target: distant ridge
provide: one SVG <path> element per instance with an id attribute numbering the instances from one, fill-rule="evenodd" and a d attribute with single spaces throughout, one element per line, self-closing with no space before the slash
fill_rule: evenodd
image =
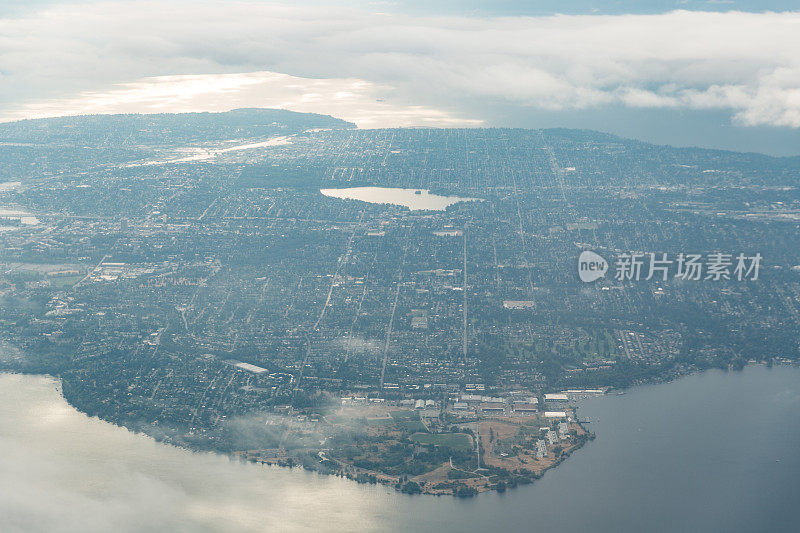
<path id="1" fill-rule="evenodd" d="M 311 113 L 301 113 L 279 109 L 253 108 L 243 108 L 219 113 L 203 112 L 187 113 L 84 115 L 22 120 L 0 124 L 0 140 L 7 142 L 30 143 L 49 143 L 58 142 L 94 145 L 112 143 L 127 145 L 170 144 L 239 138 L 248 138 L 272 135 L 285 135 L 297 133 L 310 129 L 355 129 L 355 124 L 330 116 Z"/>

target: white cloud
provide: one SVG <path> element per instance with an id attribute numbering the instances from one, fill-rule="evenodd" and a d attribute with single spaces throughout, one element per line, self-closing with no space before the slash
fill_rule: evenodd
<path id="1" fill-rule="evenodd" d="M 54 7 L 23 18 L 0 20 L 0 68 L 5 119 L 47 113 L 104 110 L 205 110 L 257 105 L 337 114 L 367 127 L 382 125 L 477 125 L 472 109 L 475 102 L 500 102 L 551 110 L 596 108 L 610 105 L 729 110 L 734 120 L 742 124 L 800 127 L 800 13 L 711 13 L 680 11 L 654 15 L 512 17 L 415 17 L 330 7 L 308 8 L 250 2 L 135 3 L 109 2 Z"/>
<path id="2" fill-rule="evenodd" d="M 434 127 L 466 127 L 482 125 L 480 120 L 461 118 L 444 111 L 423 106 L 392 104 L 380 98 L 382 88 L 376 84 L 356 79 L 316 79 L 302 78 L 274 72 L 253 72 L 249 73 L 165 76 L 145 78 L 136 82 L 119 84 L 110 90 L 102 92 L 86 91 L 74 97 L 28 103 L 5 115 L 5 119 L 36 118 L 80 114 L 189 112 L 198 111 L 226 111 L 234 108 L 261 107 L 287 109 L 295 111 L 328 114 L 353 122 L 364 128 L 377 127 L 400 127 L 424 125 Z"/>

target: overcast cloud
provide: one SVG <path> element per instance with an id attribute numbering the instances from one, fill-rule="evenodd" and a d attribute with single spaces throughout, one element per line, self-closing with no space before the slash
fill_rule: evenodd
<path id="1" fill-rule="evenodd" d="M 676 11 L 653 15 L 563 15 L 540 17 L 432 17 L 377 13 L 342 7 L 307 8 L 249 2 L 236 2 L 146 3 L 103 2 L 55 6 L 0 21 L 0 98 L 3 119 L 97 112 L 220 110 L 246 106 L 278 107 L 335 114 L 365 127 L 403 125 L 481 125 L 485 119 L 468 104 L 477 100 L 548 110 L 596 109 L 611 106 L 726 111 L 734 124 L 800 127 L 800 12 L 766 13 Z"/>

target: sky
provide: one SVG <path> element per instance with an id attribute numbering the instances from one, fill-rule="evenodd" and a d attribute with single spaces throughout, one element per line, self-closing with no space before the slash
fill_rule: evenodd
<path id="1" fill-rule="evenodd" d="M 257 1 L 85 1 L 71 2 L 6 0 L 0 8 L 0 120 L 94 113 L 220 111 L 241 107 L 273 107 L 338 116 L 362 127 L 569 127 L 595 129 L 658 143 L 800 155 L 800 10 L 789 1 L 714 0 L 580 1 L 375 1 L 353 0 L 280 3 Z"/>

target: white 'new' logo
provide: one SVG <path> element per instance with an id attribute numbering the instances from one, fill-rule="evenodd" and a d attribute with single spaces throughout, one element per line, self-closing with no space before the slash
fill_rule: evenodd
<path id="1" fill-rule="evenodd" d="M 586 250 L 580 254 L 578 262 L 578 273 L 582 282 L 592 282 L 604 276 L 608 269 L 608 263 L 603 257 L 592 251 Z"/>

